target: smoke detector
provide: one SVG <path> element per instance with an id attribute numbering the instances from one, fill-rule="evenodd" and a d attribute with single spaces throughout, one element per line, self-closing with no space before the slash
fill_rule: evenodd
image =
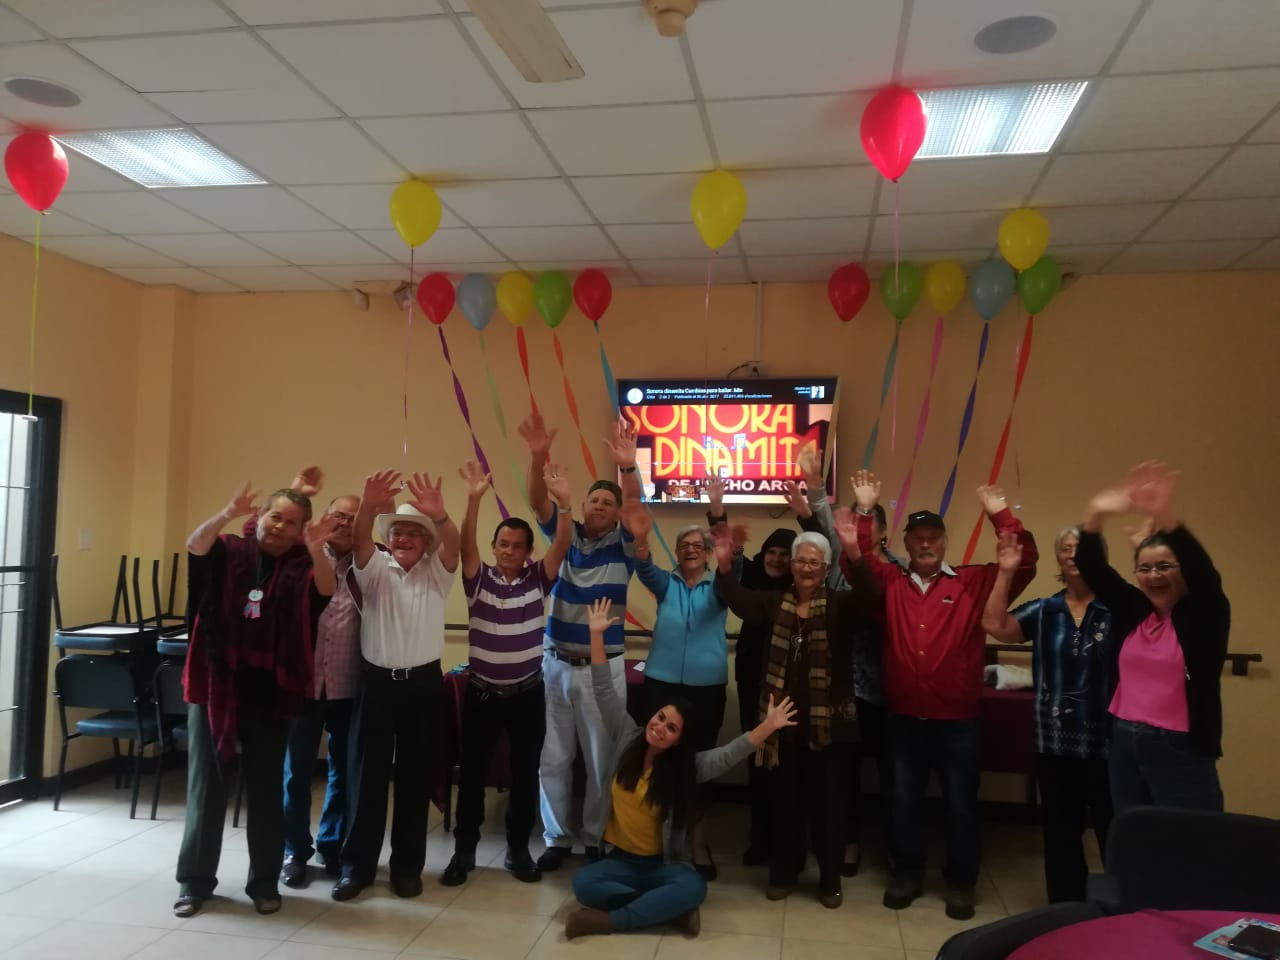
<path id="1" fill-rule="evenodd" d="M 679 37 L 684 33 L 687 19 L 692 16 L 698 4 L 698 0 L 644 0 L 645 7 L 654 20 L 660 35 L 667 37 Z"/>

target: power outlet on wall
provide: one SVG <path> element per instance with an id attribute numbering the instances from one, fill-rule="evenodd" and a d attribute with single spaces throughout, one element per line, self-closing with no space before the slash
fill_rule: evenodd
<path id="1" fill-rule="evenodd" d="M 82 551 L 87 551 L 91 549 L 92 545 L 92 528 L 80 528 L 78 532 L 79 534 L 79 549 Z"/>

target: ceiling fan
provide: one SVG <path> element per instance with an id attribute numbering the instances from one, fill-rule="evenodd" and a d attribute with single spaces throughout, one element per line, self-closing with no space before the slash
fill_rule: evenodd
<path id="1" fill-rule="evenodd" d="M 468 6 L 525 80 L 535 83 L 559 82 L 583 78 L 585 71 L 570 50 L 539 0 L 467 0 Z M 685 21 L 697 5 L 698 0 L 642 0 L 663 36 L 678 36 L 683 32 Z"/>

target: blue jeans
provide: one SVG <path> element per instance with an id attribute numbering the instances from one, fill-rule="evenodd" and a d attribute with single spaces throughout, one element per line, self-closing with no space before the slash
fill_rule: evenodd
<path id="1" fill-rule="evenodd" d="M 1130 806 L 1147 805 L 1223 812 L 1224 800 L 1214 758 L 1197 751 L 1191 746 L 1188 734 L 1116 718 L 1113 725 L 1108 766 L 1114 811 L 1116 818 Z"/>
<path id="2" fill-rule="evenodd" d="M 924 799 L 931 772 L 937 769 L 943 794 L 947 844 L 947 862 L 942 875 L 950 884 L 973 885 L 978 877 L 981 847 L 978 801 L 981 719 L 937 720 L 890 714 L 885 727 L 892 773 L 893 811 L 890 830 L 895 871 L 902 875 L 922 876 L 927 850 Z"/>
<path id="3" fill-rule="evenodd" d="M 706 897 L 706 881 L 689 863 L 665 863 L 662 855 L 637 856 L 615 848 L 603 859 L 578 869 L 573 876 L 573 893 L 582 906 L 609 911 L 614 931 L 631 931 L 666 923 L 700 906 Z"/>
<path id="4" fill-rule="evenodd" d="M 335 700 L 306 700 L 303 715 L 291 722 L 287 752 L 284 763 L 284 799 L 285 855 L 306 862 L 317 852 L 326 864 L 338 864 L 348 825 L 347 771 L 349 734 L 353 699 Z M 328 757 L 328 779 L 318 832 L 314 842 L 310 831 L 311 817 L 311 785 L 315 761 L 325 728 L 329 730 Z"/>

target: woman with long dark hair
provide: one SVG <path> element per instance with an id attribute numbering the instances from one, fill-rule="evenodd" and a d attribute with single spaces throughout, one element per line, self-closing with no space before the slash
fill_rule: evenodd
<path id="1" fill-rule="evenodd" d="M 788 697 L 775 704 L 771 697 L 760 725 L 721 748 L 698 752 L 682 736 L 691 705 L 677 698 L 659 708 L 641 730 L 630 718 L 613 685 L 604 646 L 604 633 L 617 619 L 609 615 L 611 602 L 603 599 L 594 602 L 588 614 L 593 688 L 604 727 L 604 740 L 612 744 L 614 774 L 605 801 L 608 810 L 604 840 L 611 848 L 607 856 L 578 870 L 573 877 L 573 892 L 584 908 L 569 914 L 565 930 L 567 938 L 634 930 L 675 921 L 687 934 L 696 935 L 700 928 L 699 906 L 706 896 L 706 882 L 688 861 L 686 835 L 694 820 L 696 783 L 716 778 L 763 745 L 777 730 L 793 724 L 794 707 Z"/>

